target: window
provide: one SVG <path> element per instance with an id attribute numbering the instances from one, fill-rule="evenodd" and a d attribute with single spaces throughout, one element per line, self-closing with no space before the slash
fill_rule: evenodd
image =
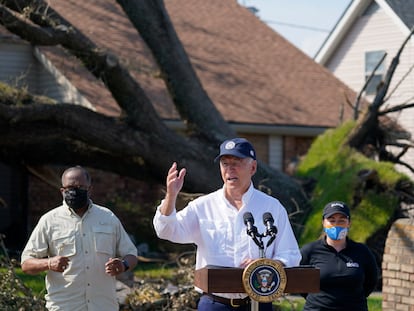
<path id="1" fill-rule="evenodd" d="M 365 80 L 366 82 L 378 64 L 381 60 L 385 53 L 385 51 L 373 51 L 365 53 Z M 376 94 L 378 86 L 383 79 L 385 75 L 385 64 L 384 66 L 385 58 L 378 67 L 375 72 L 365 90 L 367 95 L 372 95 Z"/>

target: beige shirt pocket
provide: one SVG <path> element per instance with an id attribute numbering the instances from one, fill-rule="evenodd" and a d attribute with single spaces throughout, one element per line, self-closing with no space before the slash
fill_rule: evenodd
<path id="1" fill-rule="evenodd" d="M 92 228 L 93 232 L 95 248 L 95 252 L 107 254 L 112 257 L 115 255 L 114 238 L 115 238 L 114 233 L 114 231 L 111 225 L 98 225 L 100 226 L 95 226 Z"/>
<path id="2" fill-rule="evenodd" d="M 53 235 L 52 244 L 56 254 L 53 255 L 55 255 L 68 257 L 73 256 L 76 254 L 75 232 L 55 232 Z"/>

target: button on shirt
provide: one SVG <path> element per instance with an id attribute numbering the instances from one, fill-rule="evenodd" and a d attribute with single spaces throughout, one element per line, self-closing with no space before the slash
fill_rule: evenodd
<path id="1" fill-rule="evenodd" d="M 300 251 L 285 209 L 278 200 L 254 188 L 252 184 L 242 198 L 244 206 L 239 210 L 229 203 L 224 194 L 224 187 L 214 192 L 198 198 L 189 203 L 187 207 L 180 211 L 167 216 L 161 214 L 158 208 L 153 221 L 156 232 L 159 237 L 178 243 L 193 243 L 197 245 L 197 251 L 196 270 L 211 265 L 229 267 L 239 267 L 242 261 L 249 258 L 256 259 L 261 257 L 259 248 L 247 233 L 243 218 L 245 212 L 252 212 L 259 233 L 263 233 L 266 229 L 262 219 L 263 214 L 267 212 L 272 213 L 278 232 L 275 240 L 265 251 L 265 257 L 281 261 L 287 266 L 295 266 L 299 264 L 301 257 Z M 263 241 L 265 246 L 270 237 L 265 237 Z"/>
<path id="2" fill-rule="evenodd" d="M 119 220 L 109 209 L 91 203 L 88 211 L 81 217 L 72 211 L 65 203 L 42 216 L 34 230 L 22 254 L 21 262 L 29 258 L 41 258 L 57 256 L 65 256 L 69 258 L 69 264 L 63 273 L 48 270 L 46 277 L 46 305 L 49 310 L 82 311 L 114 311 L 120 309 L 116 300 L 115 277 L 105 274 L 105 264 L 110 258 L 123 257 L 129 254 L 137 256 L 137 251 Z"/>

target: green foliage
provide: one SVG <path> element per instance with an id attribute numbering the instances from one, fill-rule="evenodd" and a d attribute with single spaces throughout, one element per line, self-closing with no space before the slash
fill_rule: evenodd
<path id="1" fill-rule="evenodd" d="M 273 302 L 273 309 L 276 311 L 298 311 L 303 310 L 304 305 L 305 303 L 305 299 L 300 296 L 282 296 L 282 297 L 277 300 L 277 301 Z"/>
<path id="2" fill-rule="evenodd" d="M 24 311 L 46 311 L 45 302 L 43 298 L 43 294 L 36 295 L 28 284 L 27 284 L 20 278 L 16 272 L 16 268 L 19 264 L 15 259 L 11 259 L 4 242 L 4 237 L 1 233 L 0 238 L 0 305 L 2 311 L 17 311 L 15 310 Z M 19 270 L 21 274 L 21 269 L 19 269 Z"/>
<path id="3" fill-rule="evenodd" d="M 311 200 L 312 210 L 309 215 L 299 241 L 301 245 L 314 240 L 319 237 L 322 231 L 322 209 L 329 201 L 340 200 L 346 202 L 351 208 L 351 223 L 350 238 L 360 242 L 364 242 L 379 229 L 386 225 L 398 206 L 398 198 L 394 195 L 393 190 L 398 182 L 408 177 L 395 171 L 391 163 L 375 161 L 366 157 L 347 146 L 344 141 L 354 126 L 354 122 L 349 122 L 336 129 L 327 131 L 316 139 L 305 157 L 298 167 L 298 176 L 316 181 Z M 376 172 L 377 182 L 371 184 L 360 177 L 360 175 L 368 172 Z"/>
<path id="4" fill-rule="evenodd" d="M 36 101 L 46 104 L 56 104 L 56 101 L 44 96 L 39 96 L 33 95 L 28 92 L 27 88 L 22 88 L 16 89 L 4 83 L 0 82 L 0 93 L 1 103 L 6 105 L 10 105 L 20 106 L 27 105 L 31 104 Z"/>
<path id="5" fill-rule="evenodd" d="M 380 296 L 369 296 L 367 300 L 368 304 L 368 310 L 371 311 L 381 311 L 382 309 L 382 297 Z"/>
<path id="6" fill-rule="evenodd" d="M 38 279 L 33 282 L 23 282 L 16 274 L 13 266 L 11 265 L 5 266 L 3 263 L 0 272 L 0 306 L 2 307 L 1 311 L 17 311 L 15 310 L 24 311 L 46 311 L 45 304 L 43 299 L 43 295 L 36 295 L 28 284 L 32 284 L 38 283 Z"/>

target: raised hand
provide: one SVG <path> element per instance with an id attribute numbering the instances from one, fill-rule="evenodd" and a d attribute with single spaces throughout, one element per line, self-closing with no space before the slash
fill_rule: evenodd
<path id="1" fill-rule="evenodd" d="M 177 166 L 177 162 L 174 162 L 168 172 L 167 179 L 166 178 L 167 195 L 170 195 L 176 197 L 181 190 L 183 186 L 185 174 L 186 174 L 186 170 L 187 169 L 183 168 L 178 172 Z"/>
<path id="2" fill-rule="evenodd" d="M 181 190 L 183 186 L 185 174 L 187 169 L 183 168 L 179 171 L 178 171 L 176 162 L 174 162 L 168 172 L 166 183 L 167 192 L 165 198 L 162 203 L 160 211 L 164 215 L 170 215 L 175 208 L 175 205 L 178 194 Z"/>

